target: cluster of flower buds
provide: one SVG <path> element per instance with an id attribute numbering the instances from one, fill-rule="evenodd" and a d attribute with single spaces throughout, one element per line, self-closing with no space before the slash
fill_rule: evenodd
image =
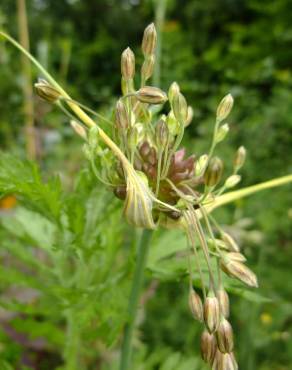
<path id="1" fill-rule="evenodd" d="M 193 110 L 188 104 L 177 83 L 173 82 L 166 93 L 158 87 L 146 85 L 153 73 L 155 65 L 155 52 L 157 37 L 154 24 L 150 24 L 145 30 L 142 43 L 142 50 L 144 57 L 139 80 L 136 75 L 135 55 L 130 48 L 124 50 L 121 57 L 121 75 L 122 96 L 116 103 L 112 139 L 83 112 L 80 113 L 80 105 L 94 115 L 93 111 L 70 99 L 66 94 L 41 79 L 35 86 L 37 93 L 48 102 L 57 103 L 73 118 L 71 125 L 75 132 L 86 141 L 84 151 L 98 179 L 111 188 L 116 196 L 124 201 L 124 214 L 129 223 L 137 227 L 155 228 L 157 224 L 183 228 L 187 235 L 190 246 L 190 281 L 189 306 L 193 317 L 205 325 L 201 340 L 202 358 L 216 370 L 233 370 L 238 368 L 233 352 L 233 331 L 228 319 L 230 310 L 228 294 L 222 285 L 221 273 L 225 273 L 251 287 L 258 287 L 256 275 L 245 265 L 246 260 L 234 239 L 220 227 L 214 219 L 208 215 L 207 206 L 226 190 L 236 186 L 242 178 L 238 173 L 245 161 L 247 151 L 242 146 L 237 150 L 233 163 L 233 172 L 223 181 L 223 160 L 213 154 L 217 145 L 223 142 L 229 131 L 229 125 L 224 122 L 231 111 L 233 104 L 233 97 L 228 93 L 218 105 L 212 142 L 208 154 L 186 156 L 186 150 L 180 148 L 185 129 L 191 123 L 193 116 Z M 192 263 L 193 253 L 197 263 L 196 267 L 200 276 L 203 295 L 203 300 L 192 287 Z M 208 282 L 202 273 L 198 253 L 202 254 L 208 273 Z M 89 132 L 73 115 L 77 112 L 78 117 L 89 122 Z M 99 144 L 100 136 L 109 149 L 104 149 Z M 168 112 L 160 108 L 167 102 L 170 108 Z M 217 263 L 211 263 L 211 259 L 217 259 Z M 197 249 L 196 239 L 201 248 Z M 212 266 L 218 266 L 215 272 Z"/>

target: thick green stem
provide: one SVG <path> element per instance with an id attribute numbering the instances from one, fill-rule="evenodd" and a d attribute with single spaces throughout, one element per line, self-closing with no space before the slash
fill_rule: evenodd
<path id="1" fill-rule="evenodd" d="M 120 364 L 120 370 L 126 370 L 130 369 L 131 354 L 132 346 L 132 340 L 135 324 L 140 294 L 143 284 L 144 272 L 147 260 L 148 252 L 151 238 L 153 231 L 144 229 L 138 246 L 137 257 L 133 279 L 132 286 L 129 299 L 128 312 L 128 320 L 125 329 L 122 347 L 121 357 Z"/>

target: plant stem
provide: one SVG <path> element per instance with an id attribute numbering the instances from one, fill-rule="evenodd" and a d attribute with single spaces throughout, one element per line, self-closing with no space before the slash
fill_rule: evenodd
<path id="1" fill-rule="evenodd" d="M 126 370 L 130 369 L 130 365 L 132 348 L 132 340 L 135 324 L 140 294 L 143 283 L 144 274 L 150 243 L 151 238 L 153 231 L 145 229 L 142 234 L 138 247 L 136 264 L 133 279 L 129 300 L 128 309 L 128 319 L 126 324 L 122 346 L 121 358 L 120 363 L 120 370 Z"/>
<path id="2" fill-rule="evenodd" d="M 161 67 L 161 61 L 162 39 L 162 31 L 165 19 L 165 17 L 167 6 L 167 0 L 154 0 L 155 10 L 155 22 L 157 33 L 156 59 L 153 77 L 153 84 L 156 86 L 160 86 L 161 79 L 161 75 L 160 71 Z"/>
<path id="3" fill-rule="evenodd" d="M 22 86 L 24 99 L 23 110 L 25 121 L 26 148 L 28 158 L 32 160 L 36 158 L 36 146 L 34 128 L 34 112 L 33 101 L 32 78 L 31 67 L 29 62 L 27 58 L 22 55 L 22 72 L 23 82 Z M 17 0 L 18 23 L 20 44 L 27 50 L 29 50 L 29 36 L 27 20 L 26 5 L 25 0 Z"/>
<path id="4" fill-rule="evenodd" d="M 79 331 L 77 318 L 76 318 L 74 313 L 74 309 L 69 309 L 67 315 L 66 314 L 67 320 L 67 326 L 66 345 L 64 353 L 65 369 L 68 370 L 80 370 L 79 357 Z"/>

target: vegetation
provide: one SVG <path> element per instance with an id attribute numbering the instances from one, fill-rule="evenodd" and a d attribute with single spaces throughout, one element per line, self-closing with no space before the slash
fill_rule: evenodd
<path id="1" fill-rule="evenodd" d="M 252 286 L 258 285 L 255 275 L 243 265 L 243 254 L 237 254 L 234 263 L 241 266 L 239 275 L 224 249 L 229 242 L 237 249 L 229 234 L 234 236 L 259 279 L 259 291 L 246 290 L 241 283 L 227 277 L 218 277 L 231 298 L 231 319 L 235 335 L 235 350 L 240 369 L 288 369 L 292 351 L 289 338 L 291 307 L 288 282 L 291 230 L 290 187 L 274 188 L 291 181 L 291 164 L 288 159 L 291 152 L 290 91 L 289 51 L 291 27 L 288 20 L 289 1 L 267 2 L 264 8 L 257 0 L 248 0 L 238 4 L 221 0 L 215 3 L 191 1 L 99 2 L 27 2 L 32 51 L 70 93 L 74 100 L 42 69 L 37 72 L 22 64 L 23 70 L 15 77 L 20 58 L 8 44 L 4 33 L 1 39 L 1 100 L 5 102 L 0 111 L 2 153 L 0 157 L 1 227 L 1 305 L 0 358 L 3 369 L 140 369 L 205 369 L 198 350 L 201 327 L 191 316 L 187 305 L 190 293 L 192 315 L 201 320 L 199 293 L 203 295 L 205 308 L 205 324 L 211 333 L 216 329 L 217 344 L 222 351 L 216 355 L 214 368 L 236 368 L 233 358 L 222 364 L 221 352 L 232 352 L 231 340 L 220 342 L 220 328 L 208 312 L 205 291 L 207 281 L 219 299 L 216 264 L 210 264 L 209 253 L 222 264 L 224 271 Z M 241 190 L 221 195 L 230 185 L 235 186 L 239 180 L 239 161 L 245 154 L 245 149 L 239 149 L 234 166 L 233 156 L 242 143 L 247 149 L 247 161 L 241 172 L 244 186 L 283 176 L 263 186 L 268 189 L 246 200 Z M 40 75 L 48 80 L 39 80 L 35 89 L 41 97 L 58 105 L 72 120 L 71 125 L 87 144 L 83 151 L 63 115 L 35 96 L 33 106 L 27 107 L 31 72 L 35 78 Z M 193 268 L 189 269 L 186 258 L 190 250 L 182 231 L 173 225 L 183 225 L 195 252 L 194 236 L 199 234 L 203 253 L 192 260 Z M 154 53 L 152 40 L 144 33 L 143 54 L 138 50 L 144 26 L 154 17 L 158 28 L 158 50 Z M 11 33 L 9 24 L 15 22 L 16 4 L 4 0 L 0 5 L 1 24 Z M 140 90 L 133 86 L 133 54 L 126 47 L 132 42 L 137 64 L 143 65 Z M 115 109 L 114 136 L 108 122 L 114 122 L 113 106 L 119 91 L 119 56 L 123 49 L 122 60 L 122 97 Z M 150 232 L 141 234 L 133 225 L 153 228 L 158 219 L 173 230 L 156 230 L 150 242 Z M 183 143 L 190 155 L 209 153 L 209 157 L 182 159 L 181 151 L 176 152 L 188 123 Z M 229 94 L 219 104 L 215 129 L 211 120 L 219 100 L 230 91 L 236 103 L 228 125 L 223 121 L 230 112 L 233 100 Z M 215 189 L 221 175 L 221 161 L 213 156 L 213 148 L 222 140 L 215 152 L 225 162 L 224 181 Z M 112 189 L 119 198 L 126 198 L 124 213 L 131 226 L 121 221 L 122 203 L 104 188 Z M 213 207 L 231 202 L 236 202 L 212 212 L 221 226 L 207 216 Z M 206 213 L 207 218 L 202 235 L 198 218 Z M 195 181 L 196 189 L 183 188 L 182 182 Z M 147 84 L 158 86 L 163 90 L 144 87 L 153 71 L 155 76 Z M 182 161 L 176 167 L 170 164 L 174 154 Z M 34 131 L 28 115 L 32 108 L 34 112 Z M 260 187 L 246 187 L 248 194 L 259 191 Z M 190 123 L 191 108 L 187 109 L 185 97 L 192 107 L 194 117 Z M 20 32 L 25 32 L 23 18 L 19 17 Z M 175 79 L 180 85 L 173 84 L 166 97 L 164 92 Z M 25 156 L 36 157 L 38 164 L 25 160 Z M 203 275 L 195 271 L 195 262 L 199 262 Z M 148 149 L 154 149 L 156 159 L 152 161 Z M 93 15 L 102 13 L 104 17 L 96 22 Z M 152 70 L 152 58 L 156 54 L 156 69 Z M 274 18 L 273 33 L 267 16 Z M 95 114 L 75 98 L 94 108 Z M 148 121 L 150 116 L 155 131 L 154 136 Z M 138 118 L 133 130 L 131 117 Z M 183 166 L 184 178 L 177 177 Z M 60 24 L 59 33 L 55 32 L 55 24 Z M 170 103 L 162 106 L 168 96 Z M 151 166 L 157 171 L 153 177 Z M 210 226 L 214 222 L 214 236 Z"/>

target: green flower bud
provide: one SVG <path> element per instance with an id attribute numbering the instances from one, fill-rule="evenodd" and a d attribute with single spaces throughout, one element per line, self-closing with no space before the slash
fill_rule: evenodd
<path id="1" fill-rule="evenodd" d="M 154 23 L 152 23 L 145 28 L 142 43 L 142 51 L 144 55 L 145 56 L 149 56 L 153 54 L 154 54 L 157 40 L 157 34 Z"/>
<path id="2" fill-rule="evenodd" d="M 233 102 L 234 102 L 233 98 L 231 94 L 228 94 L 223 98 L 219 104 L 217 109 L 216 116 L 217 120 L 220 122 L 226 118 L 229 114 L 230 113 L 233 106 Z"/>
<path id="3" fill-rule="evenodd" d="M 219 350 L 223 353 L 231 353 L 233 350 L 234 345 L 233 336 L 233 332 L 231 324 L 223 317 L 222 317 L 220 321 L 220 323 L 216 332 L 217 343 Z"/>
<path id="4" fill-rule="evenodd" d="M 225 182 L 225 187 L 228 189 L 233 187 L 237 185 L 241 180 L 241 176 L 239 175 L 233 175 L 229 177 L 228 177 Z"/>
<path id="5" fill-rule="evenodd" d="M 130 126 L 130 121 L 127 110 L 125 106 L 125 105 L 121 99 L 120 98 L 117 102 L 116 107 L 116 117 L 115 115 L 116 121 L 116 125 L 118 129 L 125 130 Z"/>
<path id="6" fill-rule="evenodd" d="M 90 128 L 88 136 L 88 142 L 90 149 L 94 151 L 97 147 L 98 144 L 99 130 L 97 126 L 92 126 L 94 127 Z"/>
<path id="7" fill-rule="evenodd" d="M 207 163 L 209 159 L 209 156 L 206 154 L 202 155 L 201 155 L 196 162 L 195 167 L 195 175 L 198 177 L 202 176 L 206 168 Z"/>
<path id="8" fill-rule="evenodd" d="M 230 251 L 237 252 L 241 251 L 238 245 L 234 239 L 227 233 L 226 232 L 222 234 L 222 239 Z"/>
<path id="9" fill-rule="evenodd" d="M 152 76 L 154 68 L 155 61 L 155 57 L 156 56 L 152 55 L 148 57 L 144 60 L 141 70 L 141 74 L 142 78 L 146 81 Z"/>
<path id="10" fill-rule="evenodd" d="M 70 123 L 71 126 L 76 133 L 85 140 L 87 140 L 87 133 L 84 127 L 77 122 L 73 120 L 71 120 Z"/>
<path id="11" fill-rule="evenodd" d="M 179 122 L 180 123 L 184 123 L 187 121 L 188 115 L 188 108 L 186 100 L 184 96 L 179 92 L 177 93 L 175 93 L 172 100 L 172 108 L 174 115 Z"/>
<path id="12" fill-rule="evenodd" d="M 204 319 L 206 327 L 210 333 L 212 333 L 216 331 L 219 325 L 220 317 L 220 309 L 219 302 L 217 298 L 211 290 L 208 295 L 204 303 Z"/>
<path id="13" fill-rule="evenodd" d="M 235 278 L 241 281 L 247 285 L 253 287 L 258 287 L 258 283 L 256 275 L 245 265 L 242 262 L 236 261 L 233 259 L 229 258 L 225 255 L 221 260 L 221 267 L 224 272 L 230 276 Z"/>
<path id="14" fill-rule="evenodd" d="M 174 96 L 178 94 L 180 92 L 180 88 L 178 84 L 176 83 L 178 82 L 173 82 L 170 86 L 170 87 L 168 91 L 168 97 L 170 102 L 172 103 L 173 101 Z"/>
<path id="15" fill-rule="evenodd" d="M 239 147 L 236 153 L 234 160 L 234 168 L 235 170 L 239 170 L 243 165 L 245 161 L 246 157 L 246 148 L 245 150 L 244 146 L 240 146 L 242 147 Z"/>
<path id="16" fill-rule="evenodd" d="M 207 330 L 204 330 L 201 337 L 201 354 L 202 358 L 207 364 L 212 365 L 215 355 L 217 347 L 217 345 L 216 338 L 214 334 L 210 334 Z"/>
<path id="17" fill-rule="evenodd" d="M 145 86 L 140 89 L 136 92 L 136 96 L 139 101 L 144 103 L 153 104 L 162 104 L 166 102 L 167 101 L 167 97 L 165 93 L 160 89 L 156 87 L 149 86 Z"/>
<path id="18" fill-rule="evenodd" d="M 61 97 L 61 93 L 54 87 L 50 85 L 47 81 L 43 79 L 39 79 L 37 83 L 34 84 L 36 91 L 36 92 L 40 98 L 41 97 L 44 100 L 50 103 L 54 103 Z"/>
<path id="19" fill-rule="evenodd" d="M 224 140 L 229 131 L 229 126 L 227 123 L 223 125 L 219 127 L 219 128 L 215 136 L 215 142 L 218 143 Z"/>
<path id="20" fill-rule="evenodd" d="M 220 311 L 222 315 L 226 318 L 228 318 L 230 314 L 230 308 L 229 297 L 226 291 L 222 288 L 220 288 L 217 292 L 217 296 L 220 306 Z"/>
<path id="21" fill-rule="evenodd" d="M 202 301 L 200 297 L 195 291 L 194 289 L 190 289 L 189 294 L 189 307 L 192 314 L 195 319 L 199 321 L 203 321 L 203 306 Z"/>
<path id="22" fill-rule="evenodd" d="M 157 145 L 158 149 L 163 149 L 166 145 L 168 141 L 169 136 L 169 132 L 168 127 L 166 123 L 163 119 L 160 119 L 157 124 L 155 128 L 156 138 Z"/>
<path id="23" fill-rule="evenodd" d="M 205 185 L 209 187 L 213 187 L 217 185 L 219 182 L 221 178 L 223 170 L 223 162 L 217 157 L 213 157 L 210 161 L 204 175 Z"/>
<path id="24" fill-rule="evenodd" d="M 134 78 L 135 72 L 135 58 L 134 54 L 130 48 L 129 47 L 123 51 L 121 58 L 121 69 L 122 77 L 127 81 Z"/>
<path id="25" fill-rule="evenodd" d="M 190 106 L 188 106 L 187 115 L 187 119 L 185 123 L 185 127 L 189 126 L 192 121 L 194 115 L 194 111 L 192 107 Z"/>

